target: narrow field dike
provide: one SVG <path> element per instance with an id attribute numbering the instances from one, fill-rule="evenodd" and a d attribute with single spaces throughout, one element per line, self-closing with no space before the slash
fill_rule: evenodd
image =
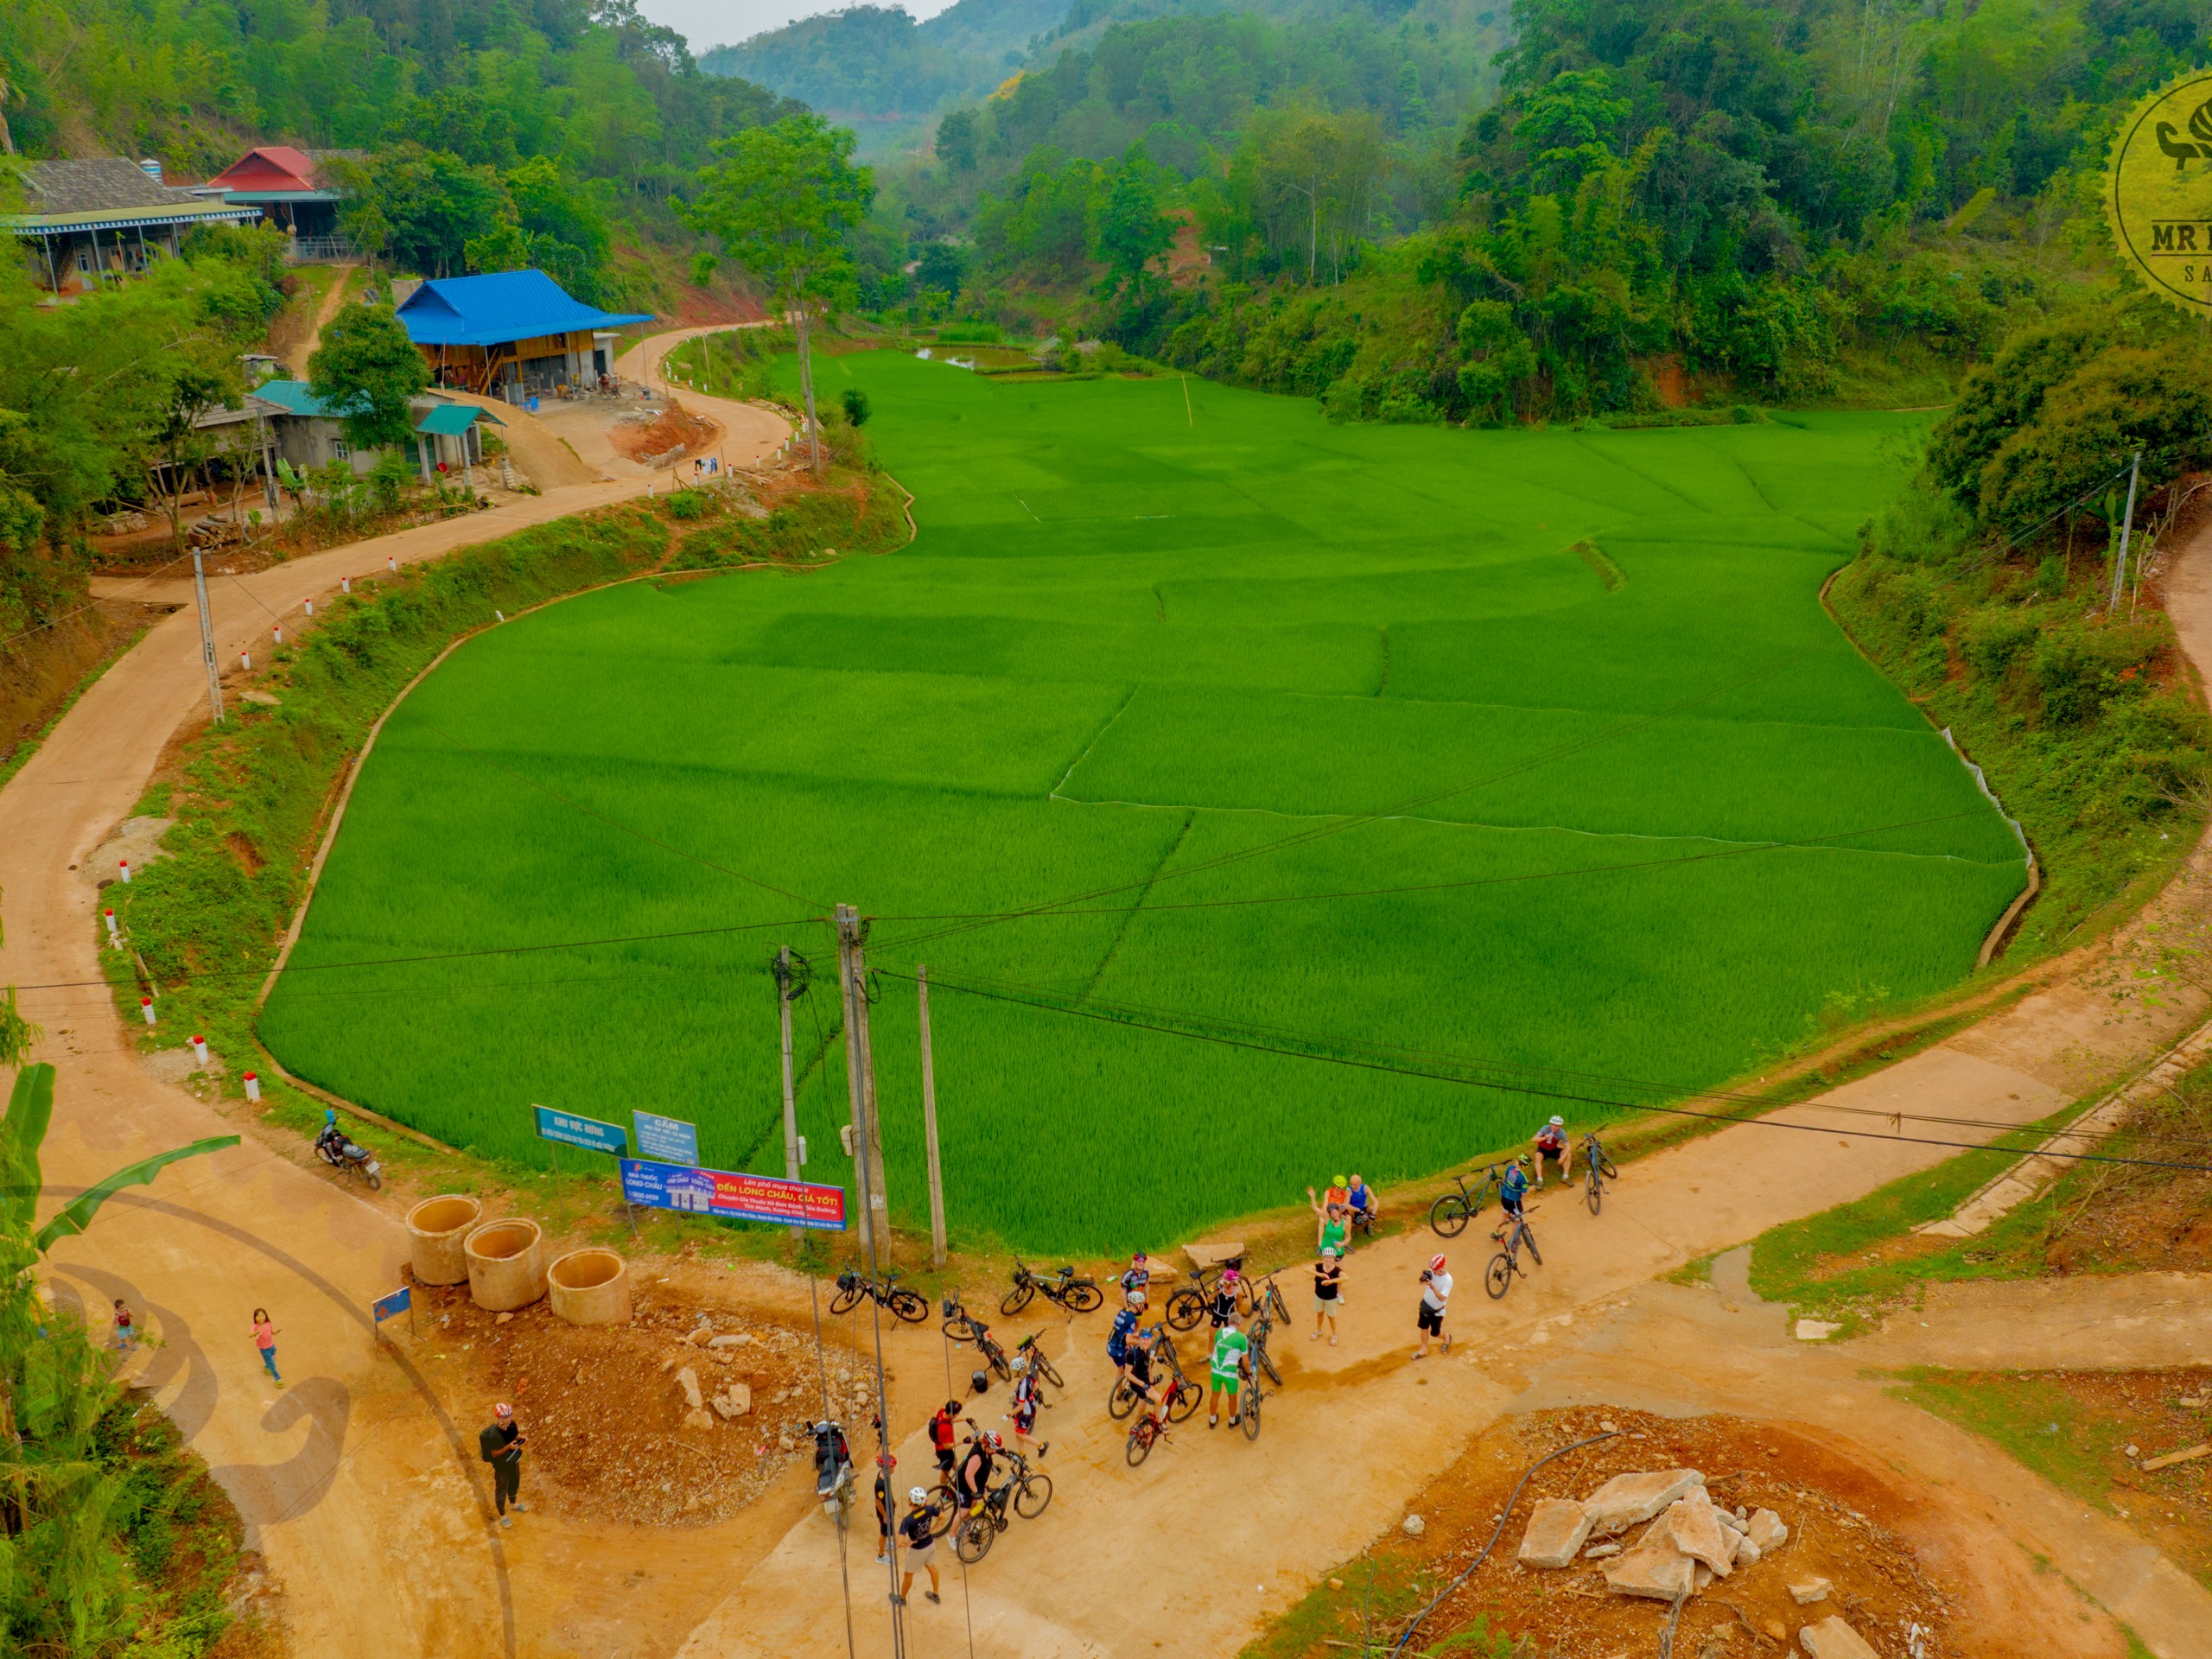
<path id="1" fill-rule="evenodd" d="M 705 1165 L 783 1173 L 773 953 L 786 944 L 816 964 L 816 988 L 795 1009 L 810 1179 L 849 1181 L 836 1129 L 849 1119 L 830 907 L 861 907 L 880 997 L 870 1014 L 893 1213 L 926 1214 L 914 967 L 930 968 L 938 1112 L 953 1229 L 1044 1252 L 1127 1250 L 1291 1199 L 1338 1169 L 1395 1182 L 1530 1133 L 1558 1101 L 1420 1074 L 1446 1060 L 1503 1084 L 1539 1067 L 1580 1075 L 1572 1122 L 1717 1083 L 1806 1042 L 1838 1007 L 1872 1011 L 1955 984 L 2026 878 L 2020 844 L 1938 733 L 1842 636 L 1817 599 L 1867 513 L 1897 487 L 1895 436 L 1918 417 L 1855 414 L 1630 434 L 1330 425 L 1310 404 L 1199 385 L 1137 380 L 1025 385 L 882 351 L 822 359 L 820 397 L 865 391 L 880 463 L 912 493 L 918 538 L 887 556 L 607 588 L 469 639 L 394 710 L 359 778 L 297 947 L 260 1030 L 297 1074 L 458 1146 L 533 1157 L 532 1103 L 625 1123 L 639 1109 L 696 1122 Z M 498 944 L 529 953 L 399 963 Z"/>

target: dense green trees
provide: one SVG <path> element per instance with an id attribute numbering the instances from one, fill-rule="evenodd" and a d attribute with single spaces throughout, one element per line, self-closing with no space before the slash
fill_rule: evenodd
<path id="1" fill-rule="evenodd" d="M 309 390 L 327 407 L 343 410 L 348 442 L 360 448 L 397 447 L 410 441 L 415 425 L 409 401 L 426 388 L 429 378 L 425 360 L 390 306 L 346 305 L 327 324 L 308 365 Z"/>

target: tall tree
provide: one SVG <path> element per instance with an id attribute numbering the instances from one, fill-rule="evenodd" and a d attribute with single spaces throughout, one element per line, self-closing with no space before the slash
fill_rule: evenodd
<path id="1" fill-rule="evenodd" d="M 349 442 L 360 448 L 394 448 L 409 442 L 414 432 L 410 400 L 424 390 L 429 381 L 425 360 L 390 306 L 343 306 L 327 327 L 308 365 L 309 389 L 328 408 L 343 412 Z"/>
<path id="2" fill-rule="evenodd" d="M 855 135 L 809 111 L 715 143 L 717 161 L 699 170 L 695 196 L 681 210 L 693 227 L 718 239 L 728 254 L 764 280 L 795 326 L 800 378 L 815 474 L 823 468 L 811 373 L 808 327 L 812 308 L 832 305 L 852 291 L 855 273 L 850 236 L 874 200 L 873 171 L 853 164 Z"/>
<path id="3" fill-rule="evenodd" d="M 1103 298 L 1125 292 L 1141 305 L 1151 285 L 1150 263 L 1173 247 L 1176 221 L 1162 210 L 1160 171 L 1153 164 L 1143 143 L 1131 145 L 1111 177 L 1098 217 L 1097 246 L 1108 273 L 1101 286 Z"/>

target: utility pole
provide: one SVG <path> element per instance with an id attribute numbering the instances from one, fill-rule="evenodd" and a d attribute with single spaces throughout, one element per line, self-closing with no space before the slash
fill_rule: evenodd
<path id="1" fill-rule="evenodd" d="M 2131 536 L 2133 514 L 2136 500 L 2141 451 L 2138 449 L 2134 454 L 2131 465 L 2130 481 L 2123 521 L 2122 538 L 2115 569 L 2113 586 L 2108 605 L 2108 617 L 2114 612 L 2124 590 Z"/>
<path id="2" fill-rule="evenodd" d="M 801 1179 L 799 1145 L 796 1119 L 792 1030 L 791 953 L 787 945 L 779 949 L 776 967 L 779 1006 L 784 1118 L 787 1178 L 796 1183 Z M 791 1229 L 794 1241 L 802 1239 L 804 1229 L 795 1223 Z"/>
<path id="3" fill-rule="evenodd" d="M 934 1083 L 927 967 L 918 965 L 916 974 L 918 989 L 925 1132 L 931 1232 L 931 1262 L 933 1268 L 942 1268 L 948 1253 Z"/>
<path id="4" fill-rule="evenodd" d="M 844 1017 L 846 1021 L 848 1068 L 861 1243 L 869 1250 L 889 1248 L 883 1159 L 869 1039 L 863 943 L 865 931 L 855 906 L 839 905 L 836 910 Z"/>
<path id="5" fill-rule="evenodd" d="M 202 551 L 195 547 L 193 552 L 195 591 L 205 668 L 213 721 L 219 723 L 225 720 L 225 710 L 220 689 L 210 607 L 206 582 Z"/>

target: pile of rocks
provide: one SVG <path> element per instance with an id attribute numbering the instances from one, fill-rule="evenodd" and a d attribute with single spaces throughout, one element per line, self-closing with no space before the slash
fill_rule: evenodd
<path id="1" fill-rule="evenodd" d="M 1517 1554 L 1522 1566 L 1542 1569 L 1567 1568 L 1580 1560 L 1600 1563 L 1605 1586 L 1618 1594 L 1677 1603 L 1783 1548 L 1790 1529 L 1774 1510 L 1727 1509 L 1713 1502 L 1699 1470 L 1629 1472 L 1611 1478 L 1583 1499 L 1549 1498 L 1537 1503 Z M 1873 1651 L 1842 1618 L 1831 1616 L 1799 1631 L 1799 1643 L 1811 1659 L 1872 1659 Z M 1789 1586 L 1793 1599 L 1802 1605 L 1826 1599 L 1829 1586 L 1824 1580 Z M 1640 1526 L 1631 1541 L 1620 1537 Z"/>

